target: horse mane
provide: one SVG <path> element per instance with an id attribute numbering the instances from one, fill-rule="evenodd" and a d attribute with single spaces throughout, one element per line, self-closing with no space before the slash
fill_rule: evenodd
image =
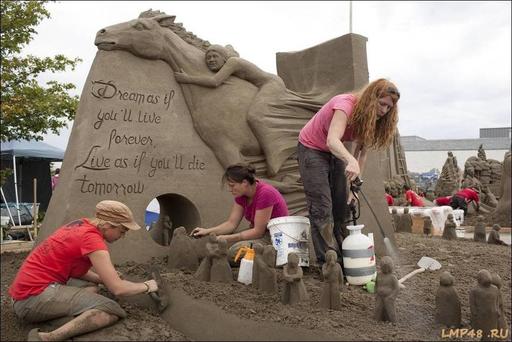
<path id="1" fill-rule="evenodd" d="M 187 43 L 196 47 L 205 52 L 211 43 L 200 38 L 191 32 L 187 31 L 184 27 L 182 23 L 175 23 L 173 19 L 165 22 L 166 23 L 161 23 L 161 27 L 166 27 L 171 30 Z M 158 10 L 152 11 L 154 10 L 150 9 L 139 14 L 139 18 L 151 18 L 163 15 L 167 14 Z"/>

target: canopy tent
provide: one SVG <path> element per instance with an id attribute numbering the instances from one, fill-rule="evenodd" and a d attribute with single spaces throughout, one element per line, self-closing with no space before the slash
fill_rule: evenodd
<path id="1" fill-rule="evenodd" d="M 54 147 L 43 142 L 32 140 L 28 141 L 24 140 L 25 141 L 10 141 L 1 143 L 1 156 L 3 160 L 5 156 L 13 157 L 38 158 L 44 159 L 50 161 L 62 161 L 64 157 L 64 151 L 56 147 Z"/>
<path id="2" fill-rule="evenodd" d="M 51 185 L 50 162 L 62 161 L 64 157 L 64 151 L 58 148 L 39 141 L 31 140 L 24 140 L 20 141 L 15 141 L 1 142 L 0 149 L 1 169 L 11 168 L 14 172 L 2 186 L 1 190 L 2 196 L 1 200 L 7 204 L 15 201 L 18 215 L 16 223 L 21 224 L 20 213 L 20 192 L 22 202 L 30 202 L 34 195 L 32 188 L 33 179 L 37 178 L 37 197 L 41 209 L 46 210 L 51 196 Z M 11 219 L 14 223 L 16 220 Z"/>

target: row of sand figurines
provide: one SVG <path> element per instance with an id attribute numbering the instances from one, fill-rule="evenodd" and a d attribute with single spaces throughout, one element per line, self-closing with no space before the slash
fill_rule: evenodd
<path id="1" fill-rule="evenodd" d="M 396 232 L 412 232 L 412 218 L 408 208 L 404 208 L 404 214 L 399 215 L 396 208 L 393 208 L 391 213 L 394 227 Z M 456 228 L 457 226 L 453 214 L 449 213 L 444 226 L 442 237 L 443 239 L 452 240 L 457 239 Z M 484 222 L 484 216 L 480 215 L 477 218 L 477 222 L 474 228 L 474 233 L 473 240 L 479 242 L 486 242 L 486 225 Z M 487 243 L 492 244 L 507 245 L 500 237 L 499 232 L 502 227 L 498 224 L 494 224 L 487 239 Z M 423 233 L 427 236 L 432 236 L 432 221 L 429 215 L 423 217 L 424 222 L 423 227 Z"/>
<path id="2" fill-rule="evenodd" d="M 174 230 L 170 246 L 170 252 L 168 260 L 168 269 L 173 270 L 179 270 L 193 272 L 196 279 L 203 281 L 228 283 L 234 280 L 228 257 L 227 240 L 216 238 L 215 234 L 211 234 L 206 237 L 205 252 L 202 260 L 198 266 L 198 259 L 192 239 L 188 236 L 184 227 L 179 227 Z M 266 293 L 274 293 L 278 292 L 277 279 L 277 270 L 275 269 L 276 251 L 272 245 L 265 245 L 253 243 L 254 254 L 252 274 L 252 286 Z M 337 261 L 337 253 L 330 249 L 326 254 L 326 261 L 322 267 L 322 274 L 324 282 L 319 304 L 321 308 L 336 310 L 341 310 L 341 298 L 340 293 L 343 286 L 343 274 L 341 266 Z M 290 252 L 287 257 L 287 262 L 283 267 L 282 275 L 284 282 L 284 288 L 281 299 L 282 303 L 292 305 L 300 303 L 309 299 L 309 295 L 303 280 L 303 271 L 299 264 L 299 258 L 296 253 Z M 384 310 L 388 305 L 387 295 L 393 286 L 389 281 L 385 265 L 384 270 L 378 274 L 376 283 L 377 291 L 377 310 Z M 389 303 L 393 308 L 385 312 L 394 312 L 394 303 Z M 385 317 L 380 314 L 375 317 Z M 394 322 L 394 313 L 391 318 Z"/>
<path id="3" fill-rule="evenodd" d="M 195 271 L 194 277 L 202 281 L 230 283 L 234 280 L 227 254 L 227 240 L 219 239 L 213 234 L 206 237 L 206 254 L 198 266 L 198 260 L 191 238 L 187 235 L 184 227 L 179 227 L 174 231 L 168 263 L 170 270 Z M 488 270 L 480 270 L 477 276 L 478 285 L 470 293 L 471 327 L 485 331 L 493 329 L 505 329 L 507 325 L 501 292 L 502 281 L 498 274 L 491 275 Z M 376 301 L 374 318 L 379 321 L 387 321 L 396 322 L 395 302 L 400 290 L 398 279 L 394 274 L 394 264 L 391 257 L 385 255 L 380 262 L 380 270 L 377 274 L 375 285 Z M 436 321 L 449 327 L 461 327 L 461 310 L 460 301 L 454 286 L 454 277 L 448 272 L 443 272 L 440 277 L 440 285 L 436 295 Z M 253 244 L 255 254 L 253 262 L 252 284 L 255 288 L 268 293 L 276 293 L 278 289 L 277 284 L 277 273 L 275 266 L 276 251 L 272 245 Z M 321 308 L 336 310 L 341 310 L 341 293 L 343 285 L 343 273 L 335 251 L 329 250 L 326 254 L 326 263 L 322 266 L 323 286 L 319 304 Z M 303 274 L 298 255 L 292 252 L 288 254 L 287 263 L 283 267 L 283 277 L 285 284 L 281 299 L 283 303 L 293 305 L 308 300 L 309 296 L 302 278 Z"/>
<path id="4" fill-rule="evenodd" d="M 202 281 L 228 283 L 234 281 L 231 265 L 228 258 L 227 240 L 217 238 L 214 233 L 202 238 L 206 240 L 202 261 L 198 256 L 192 239 L 188 236 L 185 227 L 179 227 L 174 230 L 170 246 L 170 253 L 168 259 L 168 269 L 173 270 L 180 270 L 186 272 L 193 272 L 195 278 Z M 264 292 L 273 293 L 278 292 L 277 279 L 277 270 L 275 269 L 276 251 L 272 245 L 265 245 L 255 243 L 252 247 L 254 251 L 254 256 L 252 272 L 252 286 Z M 295 253 L 288 253 L 287 264 L 283 266 L 283 277 L 285 284 L 282 299 L 282 303 L 292 305 L 303 301 L 309 298 L 306 288 L 302 280 L 303 272 L 299 264 L 299 256 Z M 328 295 L 324 293 L 323 298 Z M 322 300 L 321 305 L 326 301 Z"/>

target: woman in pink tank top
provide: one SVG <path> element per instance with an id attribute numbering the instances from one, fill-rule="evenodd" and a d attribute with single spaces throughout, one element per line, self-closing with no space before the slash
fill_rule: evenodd
<path id="1" fill-rule="evenodd" d="M 344 235 L 341 230 L 348 218 L 348 204 L 352 199 L 352 194 L 347 194 L 347 181 L 353 181 L 361 174 L 365 164 L 368 148 L 375 149 L 387 148 L 392 142 L 398 121 L 397 102 L 400 96 L 397 86 L 385 79 L 377 79 L 359 91 L 335 96 L 320 109 L 303 128 L 299 135 L 298 153 L 299 169 L 303 183 L 308 207 L 312 238 L 318 265 L 321 266 L 325 261 L 325 254 L 330 248 L 338 253 L 338 260 L 342 261 L 341 246 Z M 344 142 L 355 142 L 351 152 L 344 146 Z"/>
<path id="2" fill-rule="evenodd" d="M 267 224 L 271 219 L 279 217 L 288 216 L 288 209 L 284 197 L 280 194 L 278 190 L 271 185 L 255 178 L 255 169 L 251 166 L 243 164 L 232 165 L 227 168 L 223 177 L 223 183 L 227 184 L 229 190 L 234 197 L 234 202 L 228 219 L 222 223 L 216 226 L 208 228 L 196 227 L 191 233 L 192 236 L 199 237 L 213 233 L 220 239 L 224 239 L 231 243 L 236 243 L 229 248 L 228 256 L 233 256 L 240 247 L 256 242 L 264 244 L 270 244 L 270 236 L 267 232 Z M 249 229 L 238 232 L 235 232 L 244 217 L 250 224 Z"/>

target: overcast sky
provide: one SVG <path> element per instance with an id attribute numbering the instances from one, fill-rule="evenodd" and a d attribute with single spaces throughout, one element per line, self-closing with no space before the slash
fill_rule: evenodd
<path id="1" fill-rule="evenodd" d="M 401 91 L 399 129 L 401 135 L 416 135 L 429 139 L 451 139 L 478 138 L 479 128 L 511 126 L 511 1 L 497 2 L 361 2 L 353 1 L 352 32 L 368 37 L 367 48 L 370 80 L 383 77 L 395 82 Z M 77 88 L 75 94 L 80 95 L 97 50 L 93 43 L 97 31 L 104 27 L 133 19 L 149 8 L 176 15 L 176 22 L 182 22 L 188 31 L 213 44 L 232 44 L 242 57 L 256 64 L 265 71 L 276 73 L 275 53 L 301 50 L 349 33 L 349 1 L 238 2 L 126 1 L 79 2 L 73 1 L 47 4 L 52 17 L 43 21 L 37 29 L 38 33 L 24 52 L 42 56 L 50 56 L 61 53 L 71 57 L 80 57 L 84 61 L 72 72 L 51 75 L 51 78 L 76 84 Z M 61 148 L 66 145 L 70 130 L 63 130 L 60 137 L 50 135 L 44 141 Z"/>

